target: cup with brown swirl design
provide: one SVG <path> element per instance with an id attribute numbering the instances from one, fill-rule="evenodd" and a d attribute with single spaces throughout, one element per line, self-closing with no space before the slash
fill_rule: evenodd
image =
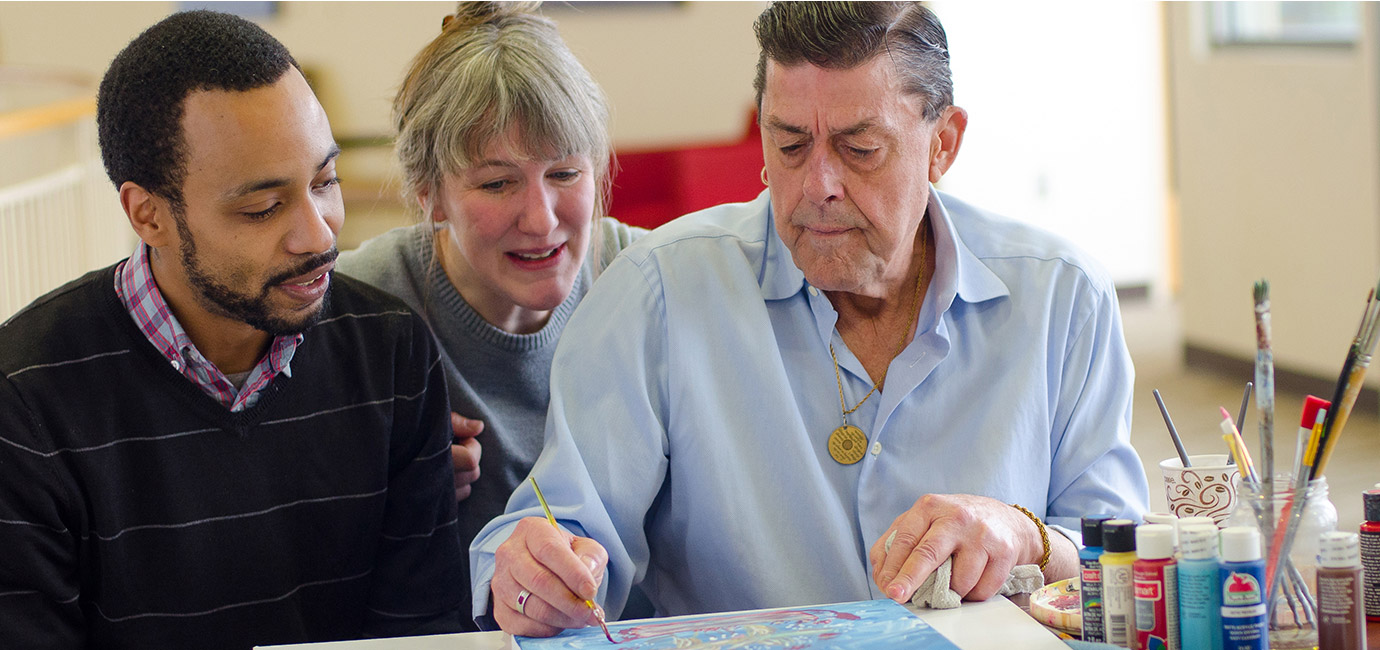
<path id="1" fill-rule="evenodd" d="M 1227 454 L 1202 454 L 1189 456 L 1189 467 L 1185 468 L 1180 458 L 1176 456 L 1160 462 L 1169 508 L 1177 517 L 1210 516 L 1220 526 L 1231 514 L 1236 504 L 1237 498 L 1235 483 L 1240 474 L 1236 465 L 1227 463 Z"/>

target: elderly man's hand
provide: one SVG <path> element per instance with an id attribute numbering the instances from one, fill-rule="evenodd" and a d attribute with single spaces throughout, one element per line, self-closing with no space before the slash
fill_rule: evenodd
<path id="1" fill-rule="evenodd" d="M 944 495 L 926 494 L 896 519 L 871 548 L 869 555 L 874 581 L 886 596 L 900 603 L 908 601 L 923 582 L 947 557 L 954 556 L 950 589 L 969 600 L 984 600 L 996 594 L 1016 564 L 1038 563 L 1043 551 L 1039 530 L 1031 520 L 1011 506 L 991 498 L 971 495 Z M 888 551 L 885 544 L 895 532 Z"/>
<path id="2" fill-rule="evenodd" d="M 483 421 L 466 418 L 452 411 L 451 420 L 454 441 L 451 446 L 451 454 L 454 477 L 456 501 L 464 501 L 471 493 L 472 484 L 480 477 L 480 461 L 482 450 L 480 443 L 475 439 L 484 429 Z"/>
<path id="3" fill-rule="evenodd" d="M 495 574 L 490 586 L 495 620 L 505 632 L 516 635 L 547 637 L 569 628 L 581 628 L 598 624 L 598 620 L 585 601 L 595 599 L 608 558 L 605 549 L 594 540 L 575 536 L 552 526 L 546 519 L 533 517 L 521 520 L 512 534 L 495 552 Z"/>

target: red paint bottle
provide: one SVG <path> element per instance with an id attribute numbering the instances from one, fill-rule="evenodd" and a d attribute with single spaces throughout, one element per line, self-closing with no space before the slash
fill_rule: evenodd
<path id="1" fill-rule="evenodd" d="M 1364 514 L 1365 519 L 1360 527 L 1360 545 L 1364 578 L 1364 586 L 1365 616 L 1368 621 L 1380 621 L 1380 484 L 1375 488 L 1363 492 Z"/>
<path id="2" fill-rule="evenodd" d="M 1172 526 L 1164 524 L 1145 524 L 1136 528 L 1137 558 L 1133 565 L 1135 613 L 1135 648 L 1176 650 L 1180 648 L 1177 564 L 1174 555 L 1175 532 Z"/>

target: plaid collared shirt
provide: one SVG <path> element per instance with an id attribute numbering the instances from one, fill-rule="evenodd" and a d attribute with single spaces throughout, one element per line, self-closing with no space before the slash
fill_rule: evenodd
<path id="1" fill-rule="evenodd" d="M 145 243 L 140 242 L 134 254 L 116 270 L 115 291 L 137 325 L 149 340 L 178 371 L 194 384 L 234 412 L 253 407 L 263 390 L 279 372 L 291 377 L 290 361 L 303 338 L 302 334 L 275 337 L 268 351 L 249 373 L 240 389 L 236 389 L 224 373 L 200 353 L 167 305 L 153 278 Z"/>

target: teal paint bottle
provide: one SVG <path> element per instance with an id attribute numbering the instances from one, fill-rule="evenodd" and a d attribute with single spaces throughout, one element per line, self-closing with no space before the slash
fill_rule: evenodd
<path id="1" fill-rule="evenodd" d="M 1200 650 L 1222 650 L 1222 621 L 1221 617 L 1222 597 L 1221 585 L 1218 581 L 1219 562 L 1218 553 L 1218 528 L 1213 524 L 1183 524 L 1178 535 L 1182 556 L 1178 571 L 1181 648 Z"/>
<path id="2" fill-rule="evenodd" d="M 1103 625 L 1103 613 L 1101 567 L 1099 559 L 1103 551 L 1102 542 L 1102 522 L 1112 517 L 1103 515 L 1082 517 L 1081 528 L 1084 547 L 1079 551 L 1082 641 L 1102 642 L 1106 640 Z"/>

